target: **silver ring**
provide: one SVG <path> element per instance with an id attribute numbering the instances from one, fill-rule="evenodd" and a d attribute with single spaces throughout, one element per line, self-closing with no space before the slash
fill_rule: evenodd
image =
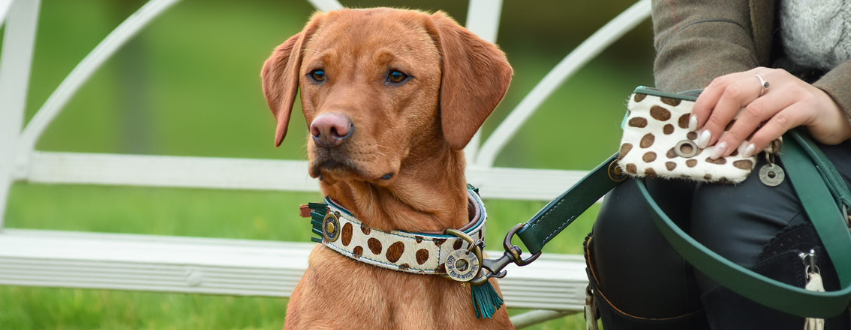
<path id="1" fill-rule="evenodd" d="M 757 77 L 759 80 L 760 84 L 762 88 L 759 95 L 760 96 L 764 95 L 764 94 L 770 86 L 770 83 L 765 80 L 764 79 L 764 78 L 757 74 L 754 76 Z"/>

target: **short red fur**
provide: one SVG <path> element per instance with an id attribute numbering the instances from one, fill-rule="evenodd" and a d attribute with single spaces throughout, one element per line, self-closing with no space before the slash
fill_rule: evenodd
<path id="1" fill-rule="evenodd" d="M 321 191 L 350 210 L 369 227 L 382 230 L 433 231 L 463 227 L 468 221 L 464 147 L 504 96 L 511 79 L 512 69 L 502 51 L 463 28 L 441 11 L 430 15 L 422 12 L 379 8 L 316 13 L 303 30 L 276 48 L 262 69 L 263 88 L 269 106 L 278 121 L 274 145 L 279 145 L 285 137 L 293 103 L 299 89 L 305 117 L 309 126 L 319 115 L 332 114 L 351 121 L 352 130 L 338 147 L 319 146 L 308 138 L 309 172 L 312 177 L 320 178 Z M 401 273 L 357 262 L 320 245 L 311 252 L 308 270 L 292 295 L 287 310 L 286 329 L 513 329 L 504 306 L 490 319 L 476 319 L 472 306 L 469 287 L 439 276 Z M 386 78 L 394 69 L 409 77 L 399 84 Z M 317 69 L 325 74 L 321 82 L 310 77 Z"/>

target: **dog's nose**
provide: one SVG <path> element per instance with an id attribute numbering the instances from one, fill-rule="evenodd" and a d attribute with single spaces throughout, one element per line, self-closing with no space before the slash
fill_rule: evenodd
<path id="1" fill-rule="evenodd" d="M 346 139 L 350 137 L 354 129 L 354 125 L 348 117 L 336 114 L 322 114 L 314 119 L 310 126 L 310 132 L 317 146 L 324 147 L 335 147 L 339 145 Z"/>

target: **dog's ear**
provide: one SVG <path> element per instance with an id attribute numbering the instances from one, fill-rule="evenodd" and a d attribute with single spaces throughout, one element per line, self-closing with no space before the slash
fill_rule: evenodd
<path id="1" fill-rule="evenodd" d="M 275 140 L 276 147 L 281 144 L 287 132 L 288 124 L 294 102 L 297 94 L 299 83 L 299 72 L 302 60 L 302 52 L 305 42 L 313 33 L 318 25 L 317 21 L 320 14 L 315 14 L 303 31 L 291 37 L 275 49 L 273 53 L 266 61 L 261 72 L 262 86 L 268 105 L 277 121 Z"/>
<path id="2" fill-rule="evenodd" d="M 440 108 L 443 134 L 453 149 L 463 149 L 478 129 L 502 99 L 509 85 L 513 71 L 504 53 L 495 45 L 484 40 L 462 27 L 446 14 L 440 11 L 430 16 L 435 30 L 431 32 L 440 53 L 443 71 L 440 92 Z"/>

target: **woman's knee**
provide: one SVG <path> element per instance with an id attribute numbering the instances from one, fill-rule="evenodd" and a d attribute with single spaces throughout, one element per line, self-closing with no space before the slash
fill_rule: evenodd
<path id="1" fill-rule="evenodd" d="M 650 218 L 650 214 L 634 181 L 627 181 L 607 195 L 588 243 L 591 280 L 597 282 L 598 288 L 610 303 L 625 313 L 645 317 L 672 317 L 686 314 L 699 308 L 696 286 L 690 272 L 690 268 L 665 240 Z M 671 194 L 671 190 L 664 187 L 668 182 L 652 182 L 647 183 L 653 195 L 664 202 L 671 213 L 682 213 L 688 210 L 688 202 L 676 203 L 678 198 L 682 200 L 683 194 Z M 691 187 L 672 187 L 690 192 Z"/>
<path id="2" fill-rule="evenodd" d="M 736 263 L 745 267 L 752 267 L 767 243 L 785 228 L 806 222 L 806 216 L 791 184 L 786 180 L 779 185 L 774 187 L 763 184 L 758 177 L 758 170 L 762 163 L 758 163 L 756 169 L 748 179 L 737 185 L 699 184 L 695 190 L 691 217 L 690 235 L 717 253 Z"/>

